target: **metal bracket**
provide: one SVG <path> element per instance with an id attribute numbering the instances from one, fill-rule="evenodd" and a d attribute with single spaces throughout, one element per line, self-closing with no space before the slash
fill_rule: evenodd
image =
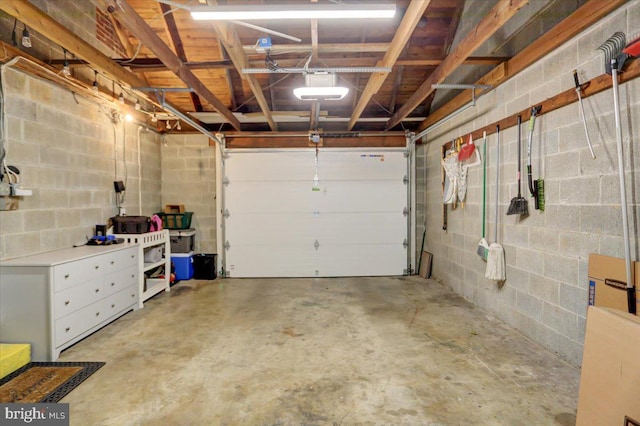
<path id="1" fill-rule="evenodd" d="M 316 250 L 318 250 L 320 246 L 320 244 L 318 240 L 316 239 L 313 245 Z"/>
<path id="2" fill-rule="evenodd" d="M 403 210 L 403 214 L 406 218 L 409 214 L 409 209 L 406 207 L 405 206 Z"/>
<path id="3" fill-rule="evenodd" d="M 407 185 L 409 183 L 409 179 L 408 176 L 405 175 L 403 178 L 403 184 Z"/>
<path id="4" fill-rule="evenodd" d="M 225 209 L 223 213 L 224 218 L 227 219 L 230 217 L 230 214 L 228 209 Z"/>
<path id="5" fill-rule="evenodd" d="M 229 250 L 231 246 L 229 242 L 230 241 L 226 241 L 224 245 L 224 248 L 227 250 Z"/>
<path id="6" fill-rule="evenodd" d="M 223 185 L 228 186 L 230 183 L 229 178 L 225 176 L 222 181 Z"/>
<path id="7" fill-rule="evenodd" d="M 407 248 L 409 244 L 408 245 L 408 240 L 405 238 L 403 241 L 403 247 L 406 249 Z"/>

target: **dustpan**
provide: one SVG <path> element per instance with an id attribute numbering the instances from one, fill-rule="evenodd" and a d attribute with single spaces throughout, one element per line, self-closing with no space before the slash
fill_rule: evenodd
<path id="1" fill-rule="evenodd" d="M 475 150 L 475 146 L 471 135 L 469 135 L 469 138 L 467 143 L 462 146 L 458 155 L 458 160 L 461 161 L 465 161 L 469 159 L 474 152 Z"/>

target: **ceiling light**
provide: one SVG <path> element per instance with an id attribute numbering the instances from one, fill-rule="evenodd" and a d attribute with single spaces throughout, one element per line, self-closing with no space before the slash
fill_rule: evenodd
<path id="1" fill-rule="evenodd" d="M 125 102 L 124 96 L 122 92 L 121 92 L 118 98 L 119 103 L 124 104 Z"/>
<path id="2" fill-rule="evenodd" d="M 128 122 L 132 122 L 133 120 L 133 116 L 131 114 L 127 113 L 125 116 L 125 120 Z"/>
<path id="3" fill-rule="evenodd" d="M 290 4 L 282 5 L 273 4 L 265 5 L 212 6 L 195 6 L 190 10 L 194 20 L 240 20 L 271 19 L 275 20 L 290 19 L 341 19 L 364 18 L 392 18 L 395 14 L 395 3 L 374 3 L 364 4 L 360 3 L 348 4 L 320 4 L 294 5 Z"/>
<path id="4" fill-rule="evenodd" d="M 30 34 L 25 24 L 25 27 L 23 31 L 23 34 L 21 42 L 23 47 L 27 48 L 31 48 L 32 46 L 32 42 L 30 36 Z"/>
<path id="5" fill-rule="evenodd" d="M 181 125 L 179 120 L 178 120 L 175 127 L 176 130 L 180 131 L 182 130 Z"/>
<path id="6" fill-rule="evenodd" d="M 313 74 L 305 74 L 305 86 L 294 89 L 293 92 L 296 97 L 301 100 L 339 100 L 344 98 L 350 90 L 346 87 L 337 86 L 337 75 L 330 73 L 317 73 Z"/>
<path id="7" fill-rule="evenodd" d="M 339 100 L 344 98 L 349 93 L 349 89 L 345 87 L 301 87 L 293 90 L 295 96 L 301 100 Z"/>
<path id="8" fill-rule="evenodd" d="M 154 112 L 152 116 L 151 117 L 151 121 L 152 123 L 156 123 L 158 121 L 156 113 Z"/>
<path id="9" fill-rule="evenodd" d="M 135 104 L 134 107 L 136 111 L 140 111 L 142 108 L 142 107 L 138 99 L 137 99 Z"/>
<path id="10" fill-rule="evenodd" d="M 166 120 L 166 129 L 169 130 L 171 129 L 171 125 L 169 121 L 170 120 Z"/>

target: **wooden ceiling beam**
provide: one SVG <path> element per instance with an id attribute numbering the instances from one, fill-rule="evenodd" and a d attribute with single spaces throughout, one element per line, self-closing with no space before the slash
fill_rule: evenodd
<path id="1" fill-rule="evenodd" d="M 429 4 L 431 0 L 423 0 L 421 1 L 412 1 L 407 8 L 400 24 L 383 58 L 377 65 L 381 67 L 392 67 L 402 52 Z M 389 72 L 378 72 L 371 75 L 363 91 L 353 112 L 347 127 L 348 131 L 352 129 L 371 99 L 378 91 L 388 76 Z"/>
<path id="2" fill-rule="evenodd" d="M 1 0 L 0 9 L 21 21 L 26 25 L 79 58 L 89 63 L 98 71 L 105 74 L 124 86 L 139 87 L 146 85 L 145 80 L 116 63 L 87 42 L 50 17 L 27 0 Z"/>
<path id="3" fill-rule="evenodd" d="M 184 64 L 189 61 L 188 60 L 175 20 L 174 16 L 169 5 L 163 3 L 159 3 L 164 18 L 165 28 L 167 32 L 176 54 Z M 203 111 L 202 103 L 198 94 L 194 92 L 189 92 L 195 111 L 199 112 Z"/>
<path id="4" fill-rule="evenodd" d="M 243 79 L 246 80 L 272 131 L 277 131 L 277 125 L 273 119 L 269 105 L 255 74 L 242 74 L 241 69 L 249 67 L 249 61 L 243 49 L 238 35 L 234 28 L 230 24 L 220 21 L 211 24 L 216 32 L 218 39 L 224 46 L 231 60 Z"/>
<path id="5" fill-rule="evenodd" d="M 511 78 L 573 37 L 627 2 L 624 0 L 611 0 L 607 1 L 595 0 L 590 0 L 572 14 L 531 43 L 519 53 L 499 67 L 493 70 L 478 80 L 475 84 L 488 84 L 496 87 Z M 465 90 L 426 118 L 419 126 L 419 131 L 424 130 L 473 100 L 471 90 Z"/>
<path id="6" fill-rule="evenodd" d="M 386 126 L 387 131 L 397 125 L 428 97 L 435 90 L 431 85 L 441 83 L 456 69 L 481 45 L 498 30 L 523 7 L 527 4 L 529 0 L 499 0 L 487 15 L 467 35 L 431 74 L 398 111 L 391 117 Z"/>
<path id="7" fill-rule="evenodd" d="M 123 26 L 154 53 L 167 67 L 172 72 L 176 75 L 189 87 L 208 102 L 229 121 L 230 124 L 237 130 L 241 130 L 241 124 L 233 114 L 183 63 L 176 55 L 158 36 L 154 31 L 136 12 L 125 0 L 119 0 L 116 2 L 110 0 L 111 4 L 108 9 Z"/>

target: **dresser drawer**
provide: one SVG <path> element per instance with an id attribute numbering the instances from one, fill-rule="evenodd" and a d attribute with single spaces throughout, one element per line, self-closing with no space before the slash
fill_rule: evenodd
<path id="1" fill-rule="evenodd" d="M 101 303 L 104 303 L 104 310 L 106 317 L 111 317 L 137 304 L 138 300 L 138 285 L 136 284 L 123 289 L 102 301 Z"/>
<path id="2" fill-rule="evenodd" d="M 107 317 L 104 308 L 104 299 L 72 313 L 55 321 L 55 346 L 58 347 L 78 336 L 96 325 Z"/>
<path id="3" fill-rule="evenodd" d="M 108 254 L 103 257 L 104 263 L 105 273 L 109 273 L 122 270 L 130 266 L 134 266 L 138 265 L 138 247 L 134 247 L 129 249 L 116 252 Z"/>
<path id="4" fill-rule="evenodd" d="M 74 286 L 86 281 L 95 280 L 101 281 L 103 273 L 103 256 L 92 257 L 73 262 L 61 264 L 53 267 L 53 286 L 54 292 L 58 292 Z"/>
<path id="5" fill-rule="evenodd" d="M 70 314 L 95 302 L 107 296 L 101 280 L 95 280 L 58 292 L 54 294 L 54 318 L 60 318 Z"/>
<path id="6" fill-rule="evenodd" d="M 110 273 L 104 277 L 104 289 L 106 295 L 111 295 L 129 286 L 138 284 L 138 267 L 136 264 L 135 266 L 131 266 L 126 269 Z"/>

